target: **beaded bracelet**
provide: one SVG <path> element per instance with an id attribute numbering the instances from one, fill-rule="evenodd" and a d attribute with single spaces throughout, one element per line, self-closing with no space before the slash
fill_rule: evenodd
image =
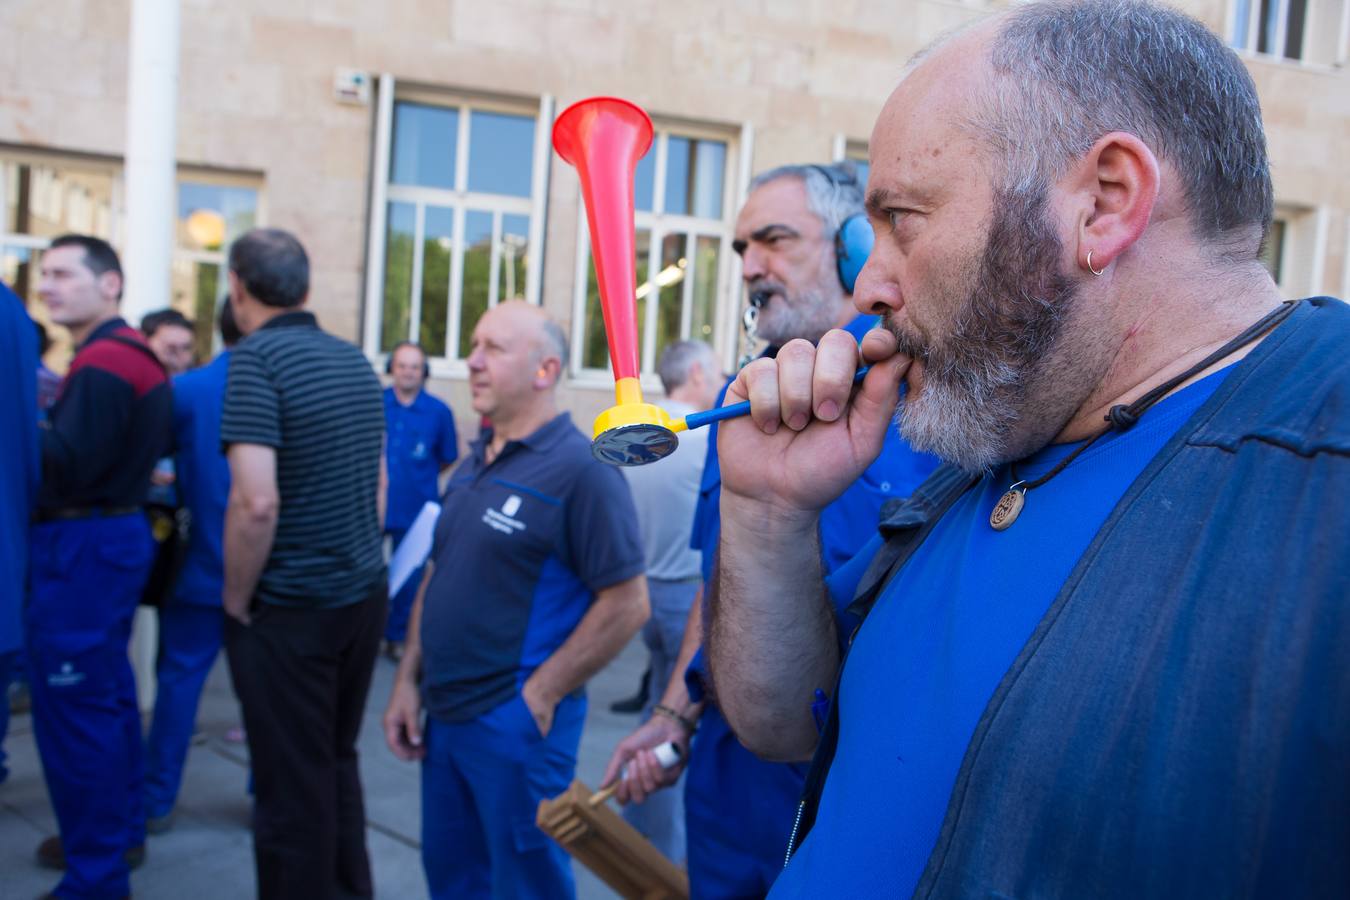
<path id="1" fill-rule="evenodd" d="M 653 714 L 659 714 L 674 721 L 684 728 L 687 734 L 692 735 L 697 729 L 697 722 L 682 715 L 674 709 L 666 705 L 658 704 L 653 707 Z"/>

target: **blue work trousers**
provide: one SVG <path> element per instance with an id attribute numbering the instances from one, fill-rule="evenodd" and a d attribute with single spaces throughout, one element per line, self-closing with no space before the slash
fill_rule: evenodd
<path id="1" fill-rule="evenodd" d="M 428 751 L 422 763 L 422 856 L 431 900 L 531 900 L 575 897 L 575 886 L 568 855 L 534 824 L 539 800 L 560 795 L 572 782 L 587 704 L 583 695 L 569 696 L 558 705 L 549 735 L 542 737 L 520 694 L 468 723 L 449 723 L 428 718 L 424 737 Z"/>
<path id="2" fill-rule="evenodd" d="M 8 770 L 6 766 L 7 756 L 3 746 L 7 735 L 10 712 L 8 692 L 19 652 L 15 651 L 0 652 L 0 784 L 8 778 Z"/>
<path id="3" fill-rule="evenodd" d="M 425 570 L 425 563 L 412 572 L 397 594 L 391 598 L 384 633 L 385 641 L 400 643 L 405 641 L 411 610 Z M 407 533 L 407 529 L 390 529 L 385 533 L 390 537 L 393 551 L 397 551 Z"/>
<path id="4" fill-rule="evenodd" d="M 156 667 L 157 688 L 155 708 L 145 746 L 145 813 L 147 817 L 163 817 L 172 811 L 180 788 L 184 765 L 195 726 L 196 714 L 203 687 L 222 644 L 223 612 L 220 606 L 190 604 L 170 600 L 159 610 L 159 648 Z"/>
<path id="5" fill-rule="evenodd" d="M 654 706 L 659 703 L 672 674 L 686 626 L 690 607 L 697 596 L 702 583 L 701 579 L 674 581 L 648 578 L 651 616 L 643 627 L 642 638 L 650 652 L 652 680 L 643 715 L 643 721 L 651 717 Z M 650 796 L 642 804 L 629 804 L 623 807 L 622 817 L 651 841 L 653 845 L 677 865 L 684 865 L 686 856 L 683 774 L 675 784 Z"/>
<path id="6" fill-rule="evenodd" d="M 714 703 L 708 702 L 700 718 L 700 726 L 691 746 L 685 793 L 688 863 L 692 900 L 746 900 L 765 897 L 784 865 L 789 838 L 807 767 L 762 761 L 743 747 Z"/>
<path id="7" fill-rule="evenodd" d="M 128 648 L 133 616 L 152 561 L 152 539 L 143 514 L 54 521 L 35 525 L 31 533 L 31 595 L 26 622 L 33 727 L 68 866 L 54 893 L 63 898 L 121 898 L 130 894 L 125 850 L 144 842 L 141 724 Z"/>

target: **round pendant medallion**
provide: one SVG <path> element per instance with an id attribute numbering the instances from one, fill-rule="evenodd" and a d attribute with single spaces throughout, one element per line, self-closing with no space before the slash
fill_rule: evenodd
<path id="1" fill-rule="evenodd" d="M 1004 494 L 991 512 L 989 522 L 992 528 L 1001 531 L 1011 526 L 1016 520 L 1024 505 L 1024 491 L 1016 489 L 1010 489 Z"/>

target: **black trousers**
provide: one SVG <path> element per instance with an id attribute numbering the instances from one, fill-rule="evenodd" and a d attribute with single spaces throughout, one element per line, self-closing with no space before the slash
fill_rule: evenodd
<path id="1" fill-rule="evenodd" d="M 382 581 L 364 602 L 334 609 L 296 609 L 256 603 L 249 627 L 227 617 L 225 643 L 234 687 L 242 707 L 254 779 L 254 850 L 259 900 L 324 900 L 345 896 L 372 897 L 373 889 L 365 840 L 365 819 L 356 745 L 387 607 L 387 587 Z"/>

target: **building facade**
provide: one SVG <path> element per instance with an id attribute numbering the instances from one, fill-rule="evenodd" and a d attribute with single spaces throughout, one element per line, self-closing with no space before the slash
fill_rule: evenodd
<path id="1" fill-rule="evenodd" d="M 223 260 L 230 238 L 256 223 L 283 227 L 298 234 L 313 258 L 312 307 L 326 328 L 361 345 L 376 365 L 397 340 L 418 339 L 432 355 L 433 390 L 449 401 L 462 421 L 472 421 L 463 362 L 472 325 L 481 311 L 509 297 L 544 304 L 571 334 L 571 358 L 561 398 L 583 427 L 613 398 L 577 175 L 549 147 L 552 118 L 570 102 L 596 94 L 622 95 L 649 110 L 657 138 L 637 172 L 637 274 L 642 369 L 655 392 L 655 359 L 665 342 L 687 336 L 710 340 L 730 367 L 741 350 L 739 269 L 730 245 L 734 214 L 753 173 L 782 163 L 865 158 L 872 122 L 910 55 L 936 36 L 1000 4 L 980 0 L 685 0 L 386 0 L 180 0 L 177 124 L 177 202 L 171 302 L 198 321 L 202 349 L 209 350 L 212 313 L 225 289 Z M 34 294 L 37 258 L 51 236 L 70 229 L 100 234 L 121 246 L 126 224 L 125 167 L 129 0 L 8 0 L 0 10 L 0 274 L 43 316 Z M 1350 294 L 1350 179 L 1340 154 L 1350 145 L 1350 0 L 1183 0 L 1180 4 L 1240 50 L 1260 90 L 1273 163 L 1278 210 L 1267 261 L 1287 295 Z"/>

